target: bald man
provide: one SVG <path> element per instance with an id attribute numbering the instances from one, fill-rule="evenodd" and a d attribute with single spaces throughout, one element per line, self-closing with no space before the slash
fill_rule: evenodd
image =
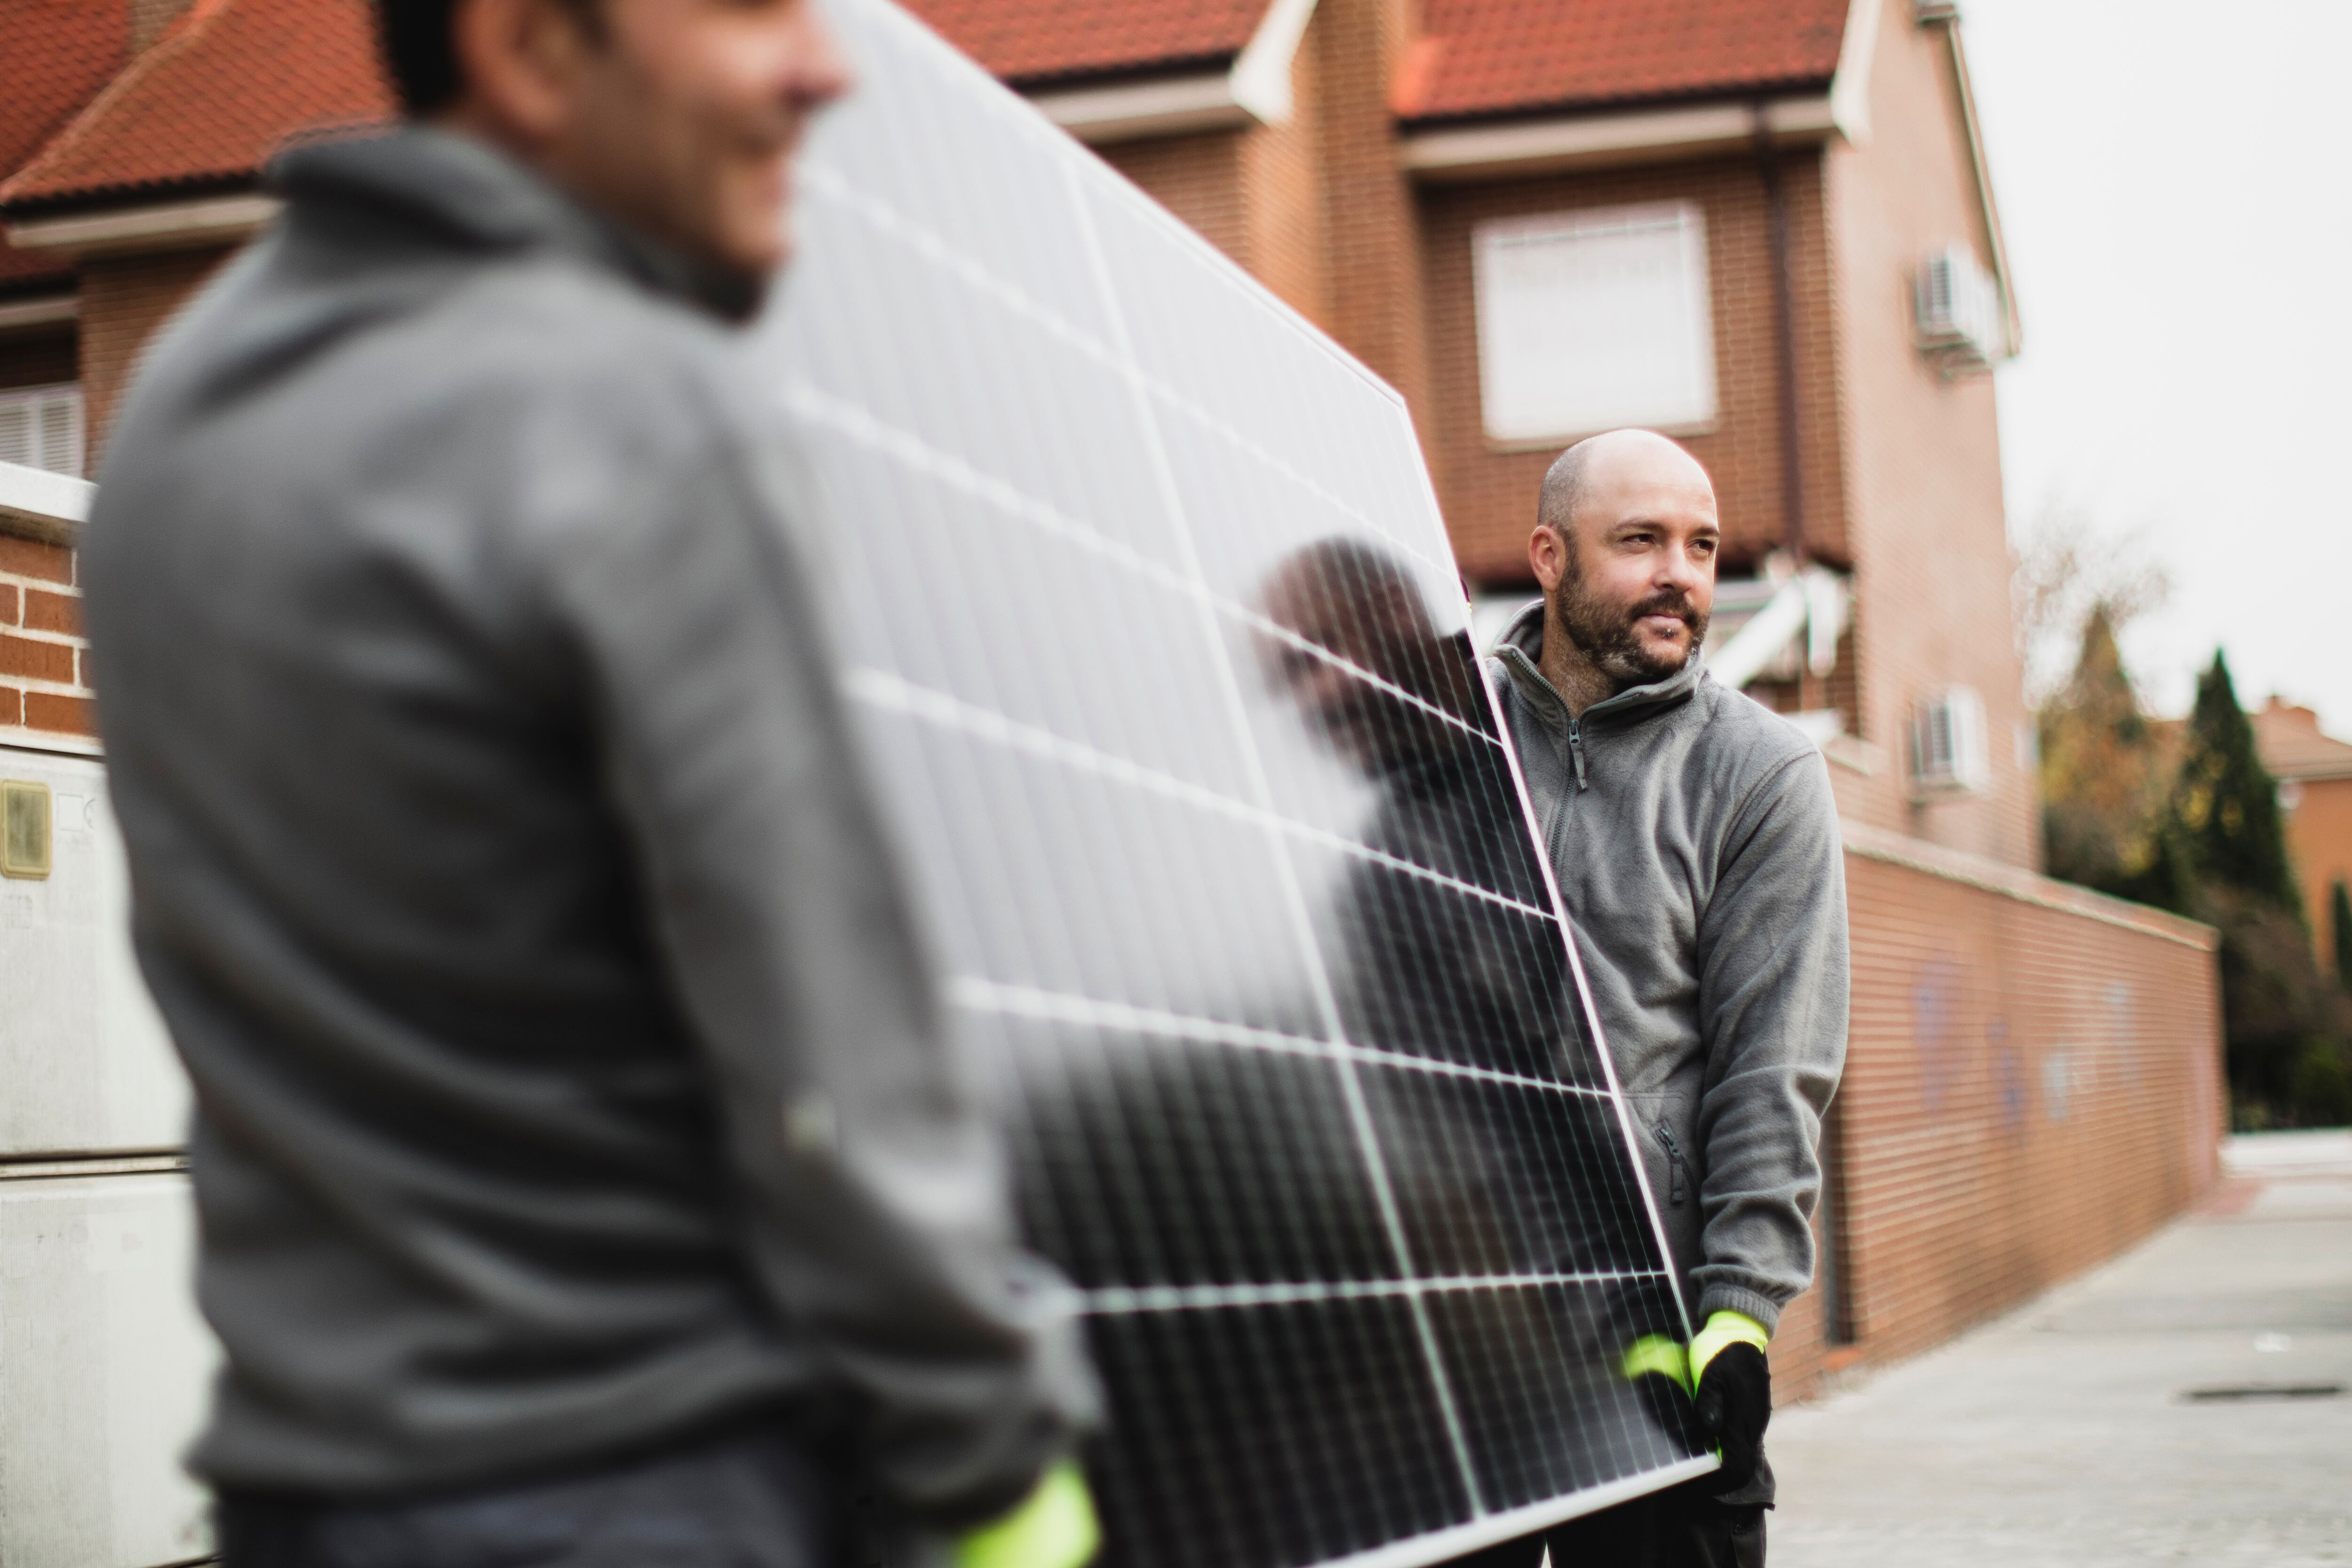
<path id="1" fill-rule="evenodd" d="M 1631 429 L 1593 437 L 1568 449 L 1546 476 L 1528 557 L 1544 595 L 1512 625 L 1495 649 L 1504 707 L 1566 904 L 1586 950 L 1609 1049 L 1636 1119 L 1648 1174 L 1696 1333 L 1689 1346 L 1633 1346 L 1626 1370 L 1673 1374 L 1694 1391 L 1698 1426 L 1720 1447 L 1725 1468 L 1697 1484 L 1574 1522 L 1550 1536 L 1553 1565 L 1761 1564 L 1773 1482 L 1759 1445 L 1770 1405 L 1767 1345 L 1783 1308 L 1811 1282 L 1820 1121 L 1842 1071 L 1847 1028 L 1847 931 L 1840 840 L 1828 777 L 1817 749 L 1793 726 L 1701 671 L 1721 537 L 1712 481 L 1690 454 L 1664 437 Z M 1536 1542 L 1515 1544 L 1530 1568 Z"/>

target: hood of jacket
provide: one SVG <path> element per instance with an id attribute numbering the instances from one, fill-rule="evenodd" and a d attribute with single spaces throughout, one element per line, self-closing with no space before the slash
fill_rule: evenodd
<path id="1" fill-rule="evenodd" d="M 729 321 L 743 321 L 756 310 L 765 290 L 760 285 L 703 265 L 602 216 L 509 155 L 477 139 L 423 126 L 406 126 L 383 135 L 305 144 L 279 155 L 267 172 L 265 185 L 286 199 L 298 220 L 306 214 L 331 214 L 405 230 L 465 252 L 562 251 L 631 279 L 651 291 L 678 299 Z"/>

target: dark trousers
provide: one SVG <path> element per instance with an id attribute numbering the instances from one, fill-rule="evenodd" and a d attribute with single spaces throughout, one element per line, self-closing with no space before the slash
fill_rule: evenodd
<path id="1" fill-rule="evenodd" d="M 851 1561 L 838 1491 L 793 1439 L 764 1430 L 688 1444 L 659 1455 L 560 1479 L 424 1500 L 358 1501 L 224 1490 L 216 1510 L 219 1549 L 225 1568 L 838 1568 Z"/>
<path id="2" fill-rule="evenodd" d="M 1679 1488 L 1644 1497 L 1454 1561 L 1445 1568 L 1538 1568 L 1548 1546 L 1552 1568 L 1764 1568 L 1766 1542 L 1765 1506 L 1727 1504 L 1704 1494 Z"/>

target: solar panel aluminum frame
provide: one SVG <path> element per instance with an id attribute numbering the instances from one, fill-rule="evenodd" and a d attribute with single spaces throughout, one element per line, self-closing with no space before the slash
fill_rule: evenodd
<path id="1" fill-rule="evenodd" d="M 1394 415 L 1396 445 L 1431 536 L 1414 545 L 1364 521 L 1367 530 L 1412 554 L 1428 570 L 1422 587 L 1441 582 L 1452 591 L 1447 608 L 1468 619 L 1426 468 L 1402 397 L 1288 305 L 1273 295 L 1198 235 L 1124 180 L 1096 163 L 1090 154 L 887 0 L 833 0 L 832 11 L 862 69 L 866 121 L 907 102 L 924 84 L 900 75 L 906 61 L 947 82 L 1036 150 L 1038 165 L 1062 184 L 1085 244 L 1087 282 L 1094 289 L 1118 363 L 1114 374 L 1134 405 L 1135 421 L 1147 445 L 1154 488 L 1170 518 L 1178 520 L 1179 570 L 1191 579 L 1194 612 L 1218 663 L 1218 681 L 1244 752 L 1255 743 L 1242 675 L 1234 667 L 1213 586 L 1202 563 L 1157 395 L 1176 395 L 1153 384 L 1132 336 L 1131 302 L 1113 270 L 1090 203 L 1107 202 L 1168 247 L 1315 348 L 1375 394 Z M 1282 1568 L 1345 1564 L 1347 1568 L 1414 1568 L 1509 1540 L 1713 1470 L 1718 1461 L 1702 1454 L 1566 1494 L 1487 1510 L 1449 1386 L 1449 1373 L 1420 1300 L 1433 1281 L 1413 1268 L 1400 1239 L 1398 1290 L 1413 1307 L 1428 1376 L 1437 1394 L 1472 1516 L 1465 1522 L 1423 1531 L 1354 1552 L 1284 1563 Z M 1692 1329 L 1651 1183 L 1639 1157 L 1640 1138 L 1611 1058 L 1574 935 L 1536 826 L 1538 819 L 1516 754 L 1506 738 L 1498 747 L 1549 916 L 1556 923 L 1566 967 L 1622 1144 L 1614 1152 L 1630 1167 L 1648 1243 L 1663 1264 L 1663 1279 L 1684 1339 Z M 857 207 L 870 222 L 977 289 L 1005 290 L 981 264 L 961 255 L 892 205 L 893 191 L 860 187 L 827 165 L 826 150 L 836 137 L 860 134 L 854 120 L 821 129 L 803 164 L 801 182 L 817 202 Z M 790 419 L 806 428 L 808 449 L 821 454 L 827 443 L 853 438 L 898 452 L 897 460 L 946 470 L 956 459 L 917 446 L 855 403 L 839 399 L 805 379 L 788 378 L 780 399 Z M 959 724 L 1005 738 L 1014 721 L 997 712 L 942 709 L 940 696 L 886 669 L 854 666 L 844 679 L 846 690 L 862 715 L 890 714 Z M 1284 909 L 1299 952 L 1312 971 L 1316 1003 L 1329 1038 L 1346 1045 L 1338 999 L 1286 841 L 1275 835 L 1276 874 L 1285 882 Z M 1385 1184 L 1380 1142 L 1360 1089 L 1350 1088 L 1349 1116 L 1374 1186 Z M 965 976 L 950 983 L 950 997 L 977 1006 L 1044 1005 L 990 981 Z M 972 496 L 989 491 L 992 504 L 1009 507 L 1030 500 L 986 472 L 958 472 L 952 478 Z M 1507 736 L 1493 675 L 1481 662 L 1477 690 L 1494 737 Z M 809 289 L 793 285 L 772 321 L 791 320 L 795 298 L 809 301 L 803 315 L 824 308 Z M 1256 779 L 1255 802 L 1268 816 L 1280 816 L 1265 778 Z M 1023 731 L 1013 737 L 1021 743 L 1052 752 L 1057 738 Z M 1392 1194 L 1381 1200 L 1384 1220 L 1395 1240 L 1399 1224 Z M 1339 1077 L 1352 1087 L 1355 1070 L 1343 1051 Z M 822 225 L 812 223 L 812 249 L 828 243 Z M 1276 454 L 1259 452 L 1267 463 L 1280 463 Z M 1033 320 L 1031 323 L 1050 333 L 1053 324 Z M 853 594 L 848 619 L 859 618 Z"/>

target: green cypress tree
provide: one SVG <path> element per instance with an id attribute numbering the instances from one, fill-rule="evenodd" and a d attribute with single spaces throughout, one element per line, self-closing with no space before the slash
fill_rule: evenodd
<path id="1" fill-rule="evenodd" d="M 2173 797 L 2173 814 L 2195 873 L 2208 885 L 2229 889 L 2292 911 L 2298 926 L 2304 922 L 2298 889 L 2289 859 L 2274 782 L 2259 759 L 2252 724 L 2237 700 L 2224 655 L 2218 650 L 2212 665 L 2200 679 Z"/>
<path id="2" fill-rule="evenodd" d="M 2219 927 L 2227 1066 L 2236 1125 L 2242 1127 L 2322 1125 L 2344 1113 L 2352 1093 L 2352 1003 L 2322 973 L 2290 862 L 2275 785 L 2256 753 L 2252 724 L 2237 702 L 2226 660 L 2219 652 L 2200 681 L 2168 816 L 2195 885 L 2189 911 Z"/>
<path id="3" fill-rule="evenodd" d="M 2339 987 L 2352 995 L 2352 892 L 2344 879 L 2338 879 L 2333 885 L 2330 908 L 2335 968 Z"/>

